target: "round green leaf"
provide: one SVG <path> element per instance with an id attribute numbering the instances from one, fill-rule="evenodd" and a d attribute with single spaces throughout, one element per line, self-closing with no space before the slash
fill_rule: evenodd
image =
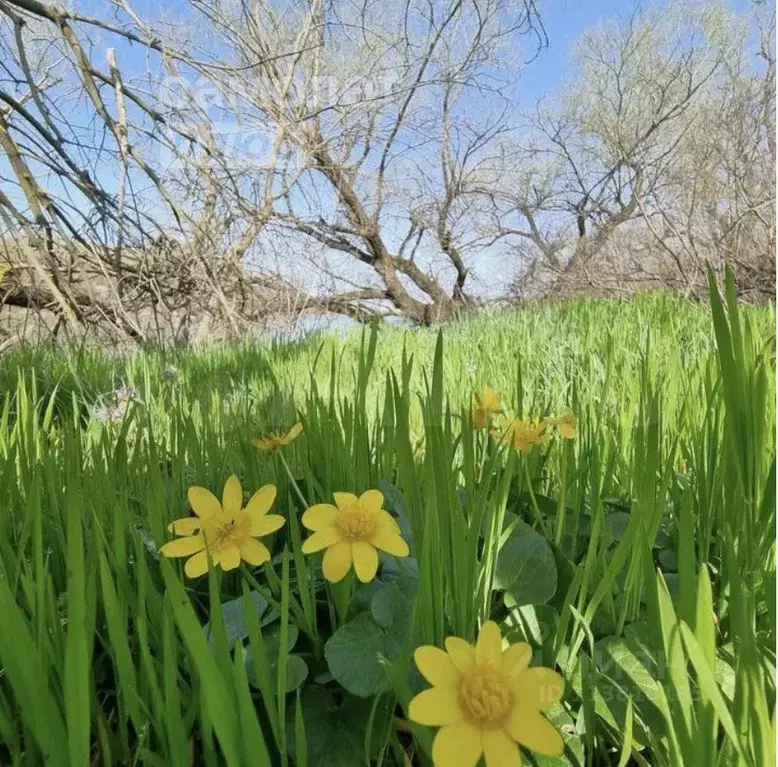
<path id="1" fill-rule="evenodd" d="M 239 597 L 222 604 L 222 608 L 227 639 L 228 648 L 232 649 L 236 643 L 241 642 L 247 637 L 249 633 L 244 605 L 243 597 Z M 253 602 L 261 626 L 266 626 L 278 617 L 276 610 L 268 609 L 268 602 L 257 591 L 252 591 L 250 597 Z M 213 647 L 213 640 L 210 621 L 204 625 L 203 629 L 209 641 Z"/>
<path id="2" fill-rule="evenodd" d="M 540 605 L 546 603 L 555 595 L 557 587 L 557 570 L 554 555 L 550 545 L 541 535 L 525 526 L 519 525 L 509 537 L 499 552 L 495 569 L 494 588 L 509 592 L 517 605 Z"/>
<path id="3" fill-rule="evenodd" d="M 325 657 L 332 675 L 346 690 L 360 697 L 369 697 L 389 689 L 389 682 L 384 671 L 379 662 L 379 656 L 385 657 L 392 661 L 399 657 L 402 649 L 402 642 L 395 632 L 385 630 L 367 613 L 362 613 L 338 630 L 328 641 L 325 646 Z"/>
<path id="4" fill-rule="evenodd" d="M 286 684 L 286 693 L 293 692 L 302 686 L 308 675 L 308 667 L 305 661 L 298 655 L 290 655 L 287 659 Z"/>
<path id="5" fill-rule="evenodd" d="M 365 745 L 371 714 L 371 706 L 360 699 L 343 692 L 336 701 L 325 687 L 315 684 L 306 686 L 302 692 L 301 699 L 307 749 L 307 764 L 317 767 L 365 767 Z M 386 695 L 373 718 L 370 740 L 372 745 L 370 757 L 375 757 L 393 712 L 392 700 Z M 302 763 L 296 753 L 295 730 L 290 716 L 287 723 L 290 752 L 296 764 Z"/>
<path id="6" fill-rule="evenodd" d="M 415 592 L 416 579 L 404 578 L 384 585 L 373 596 L 371 602 L 371 614 L 376 623 L 386 630 L 397 626 L 399 635 L 404 635 L 412 607 L 412 597 Z"/>

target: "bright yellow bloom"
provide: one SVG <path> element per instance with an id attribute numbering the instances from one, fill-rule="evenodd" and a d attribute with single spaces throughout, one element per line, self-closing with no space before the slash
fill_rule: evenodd
<path id="1" fill-rule="evenodd" d="M 342 492 L 332 493 L 336 504 L 317 504 L 306 510 L 302 517 L 302 524 L 314 533 L 303 542 L 302 553 L 309 554 L 325 549 L 322 562 L 324 577 L 331 582 L 338 582 L 344 578 L 353 565 L 358 579 L 365 584 L 375 577 L 378 566 L 378 549 L 397 557 L 406 557 L 409 553 L 409 546 L 400 534 L 400 527 L 394 518 L 382 508 L 384 497 L 379 490 L 368 490 L 359 497 L 350 493 Z"/>
<path id="2" fill-rule="evenodd" d="M 512 443 L 516 450 L 524 454 L 530 453 L 534 445 L 543 443 L 547 438 L 547 424 L 543 421 L 526 421 L 519 419 L 513 419 L 501 418 L 498 427 L 492 430 L 492 435 L 495 439 Z"/>
<path id="3" fill-rule="evenodd" d="M 473 398 L 472 415 L 472 421 L 474 429 L 481 429 L 487 427 L 492 415 L 500 413 L 502 409 L 501 400 L 502 396 L 500 392 L 489 387 L 485 386 L 481 394 L 475 394 Z"/>
<path id="4" fill-rule="evenodd" d="M 285 521 L 281 515 L 268 515 L 276 495 L 276 486 L 266 484 L 252 496 L 245 508 L 242 508 L 243 497 L 240 482 L 237 476 L 231 475 L 225 484 L 221 503 L 207 488 L 195 486 L 188 488 L 188 499 L 196 516 L 177 520 L 168 525 L 168 530 L 184 537 L 164 544 L 159 551 L 166 557 L 190 557 L 185 564 L 185 574 L 191 578 L 202 576 L 208 569 L 208 554 L 214 564 L 228 570 L 237 568 L 242 560 L 253 566 L 258 566 L 270 560 L 270 554 L 267 548 L 255 538 L 270 534 L 282 527 Z"/>
<path id="5" fill-rule="evenodd" d="M 257 438 L 252 441 L 252 445 L 263 453 L 272 453 L 284 446 L 289 444 L 299 437 L 303 430 L 303 423 L 297 422 L 287 433 L 278 432 L 268 433 Z"/>
<path id="6" fill-rule="evenodd" d="M 544 423 L 550 427 L 556 427 L 563 438 L 567 439 L 571 439 L 575 438 L 577 430 L 577 420 L 574 412 L 567 412 L 560 416 L 544 419 Z"/>
<path id="7" fill-rule="evenodd" d="M 475 647 L 459 637 L 448 637 L 445 642 L 446 652 L 434 646 L 421 646 L 413 653 L 416 665 L 432 687 L 415 696 L 409 704 L 408 718 L 424 726 L 441 727 L 434 738 L 432 755 L 435 767 L 474 767 L 483 754 L 487 767 L 521 767 L 521 756 L 516 744 L 543 755 L 561 756 L 565 747 L 561 735 L 541 713 L 561 699 L 564 686 L 564 679 L 553 670 L 541 667 L 529 668 L 532 651 L 527 643 L 512 644 L 503 650 L 500 629 L 494 621 L 487 621 L 482 628 Z"/>

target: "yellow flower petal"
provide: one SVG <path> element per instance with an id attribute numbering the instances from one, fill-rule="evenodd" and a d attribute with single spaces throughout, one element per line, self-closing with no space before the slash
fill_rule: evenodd
<path id="1" fill-rule="evenodd" d="M 336 526 L 331 526 L 315 532 L 302 543 L 301 549 L 304 554 L 310 554 L 338 543 L 344 539 L 341 532 Z"/>
<path id="2" fill-rule="evenodd" d="M 509 676 L 516 677 L 529 666 L 532 656 L 532 650 L 529 644 L 525 642 L 520 642 L 512 645 L 503 651 L 501 665 L 505 674 Z"/>
<path id="3" fill-rule="evenodd" d="M 376 512 L 381 509 L 384 501 L 384 495 L 378 490 L 372 489 L 363 493 L 359 498 L 359 502 L 362 507 Z"/>
<path id="4" fill-rule="evenodd" d="M 521 759 L 518 747 L 505 731 L 500 729 L 484 729 L 482 735 L 484 756 L 487 767 L 521 767 Z"/>
<path id="5" fill-rule="evenodd" d="M 239 512 L 242 506 L 243 499 L 241 486 L 237 475 L 231 475 L 227 480 L 223 489 L 222 506 L 224 513 L 233 516 Z"/>
<path id="6" fill-rule="evenodd" d="M 487 664 L 499 665 L 502 657 L 502 640 L 500 630 L 497 624 L 493 621 L 486 621 L 483 625 L 479 634 L 475 649 L 476 658 L 476 662 L 479 666 Z"/>
<path id="7" fill-rule="evenodd" d="M 322 560 L 322 565 L 323 573 L 326 579 L 331 582 L 338 582 L 343 579 L 351 567 L 352 561 L 352 547 L 350 542 L 346 540 L 342 540 L 327 548 Z"/>
<path id="8" fill-rule="evenodd" d="M 342 511 L 344 509 L 359 502 L 357 496 L 351 493 L 343 492 L 334 492 L 333 495 L 337 508 Z"/>
<path id="9" fill-rule="evenodd" d="M 255 566 L 259 566 L 270 560 L 270 553 L 265 545 L 253 538 L 250 538 L 240 544 L 239 549 L 240 557 L 250 565 Z"/>
<path id="10" fill-rule="evenodd" d="M 473 398 L 473 405 L 471 409 L 471 416 L 472 424 L 475 429 L 483 429 L 488 425 L 492 415 L 501 412 L 501 394 L 490 387 L 484 387 L 482 394 L 475 394 Z"/>
<path id="11" fill-rule="evenodd" d="M 378 568 L 378 555 L 376 549 L 371 545 L 364 541 L 354 541 L 352 544 L 352 555 L 355 571 L 358 578 L 362 583 L 368 583 L 374 579 Z"/>
<path id="12" fill-rule="evenodd" d="M 187 517 L 171 522 L 168 526 L 168 531 L 179 535 L 195 535 L 201 531 L 203 523 L 201 519 L 197 517 Z"/>
<path id="13" fill-rule="evenodd" d="M 303 431 L 303 426 L 301 422 L 297 422 L 287 433 L 283 439 L 284 444 L 288 444 L 295 440 Z"/>
<path id="14" fill-rule="evenodd" d="M 488 424 L 489 418 L 488 412 L 482 408 L 474 408 L 471 414 L 473 429 L 483 429 Z"/>
<path id="15" fill-rule="evenodd" d="M 501 409 L 501 405 L 502 393 L 488 386 L 485 386 L 481 394 L 476 394 L 475 399 L 478 406 L 488 411 L 497 412 Z"/>
<path id="16" fill-rule="evenodd" d="M 378 527 L 369 540 L 370 544 L 375 547 L 392 555 L 398 557 L 406 557 L 409 553 L 409 548 L 407 543 L 397 532 L 386 527 Z"/>
<path id="17" fill-rule="evenodd" d="M 337 507 L 331 504 L 317 504 L 307 509 L 302 516 L 301 520 L 303 525 L 309 530 L 316 531 L 334 524 L 339 512 Z"/>
<path id="18" fill-rule="evenodd" d="M 259 519 L 252 519 L 252 524 L 250 530 L 250 535 L 255 537 L 267 535 L 272 533 L 284 526 L 285 518 L 279 515 L 267 515 L 259 517 Z"/>
<path id="19" fill-rule="evenodd" d="M 232 545 L 233 546 L 228 546 L 218 552 L 218 563 L 225 571 L 235 569 L 240 565 L 241 558 L 238 546 Z"/>
<path id="20" fill-rule="evenodd" d="M 564 679 L 556 672 L 546 667 L 535 667 L 526 669 L 515 677 L 514 687 L 518 704 L 523 707 L 541 711 L 545 711 L 561 699 L 564 691 Z"/>
<path id="21" fill-rule="evenodd" d="M 207 518 L 222 513 L 222 507 L 215 495 L 209 490 L 205 488 L 197 486 L 193 486 L 188 489 L 187 495 L 190 504 L 196 515 L 202 518 Z"/>
<path id="22" fill-rule="evenodd" d="M 564 741 L 560 734 L 541 714 L 519 706 L 515 706 L 504 726 L 507 733 L 516 741 L 530 750 L 543 755 L 552 756 L 561 756 L 564 750 Z"/>
<path id="23" fill-rule="evenodd" d="M 203 550 L 206 546 L 204 537 L 201 535 L 197 535 L 178 539 L 169 542 L 160 547 L 160 553 L 167 558 L 189 556 Z"/>
<path id="24" fill-rule="evenodd" d="M 500 410 L 502 406 L 502 395 L 499 391 L 486 387 L 484 391 L 484 395 L 482 401 L 483 405 L 489 409 L 496 412 Z"/>
<path id="25" fill-rule="evenodd" d="M 376 518 L 376 523 L 377 527 L 387 527 L 399 534 L 401 531 L 400 525 L 397 521 L 388 511 L 382 509 L 378 511 Z"/>
<path id="26" fill-rule="evenodd" d="M 438 731 L 433 742 L 433 760 L 435 767 L 475 767 L 482 753 L 482 743 L 481 732 L 472 725 L 463 720 L 443 727 Z"/>
<path id="27" fill-rule="evenodd" d="M 550 419 L 553 424 L 557 426 L 562 437 L 566 439 L 571 439 L 575 438 L 577 429 L 577 420 L 575 414 L 572 412 L 567 412 L 557 418 Z"/>
<path id="28" fill-rule="evenodd" d="M 408 718 L 416 723 L 427 726 L 435 726 L 448 725 L 464 720 L 464 714 L 460 708 L 456 691 L 448 688 L 432 687 L 416 695 L 410 702 L 408 712 Z"/>
<path id="29" fill-rule="evenodd" d="M 475 650 L 473 646 L 460 637 L 451 636 L 445 639 L 445 644 L 446 650 L 456 668 L 461 674 L 465 674 L 471 670 L 475 664 Z"/>
<path id="30" fill-rule="evenodd" d="M 414 652 L 414 660 L 421 673 L 433 687 L 456 688 L 460 683 L 462 676 L 447 653 L 438 647 L 428 645 L 418 647 Z"/>
<path id="31" fill-rule="evenodd" d="M 203 550 L 193 556 L 186 561 L 184 569 L 187 577 L 192 578 L 198 577 L 206 573 L 208 568 L 207 552 Z"/>
<path id="32" fill-rule="evenodd" d="M 262 487 L 252 496 L 247 505 L 245 510 L 252 518 L 252 522 L 266 514 L 271 507 L 276 497 L 276 485 L 269 484 Z"/>
<path id="33" fill-rule="evenodd" d="M 279 442 L 278 438 L 272 435 L 264 435 L 252 440 L 252 445 L 257 449 L 264 453 L 274 452 L 279 446 Z"/>

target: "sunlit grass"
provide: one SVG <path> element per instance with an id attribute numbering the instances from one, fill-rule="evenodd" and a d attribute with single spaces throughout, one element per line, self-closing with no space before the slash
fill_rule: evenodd
<path id="1" fill-rule="evenodd" d="M 430 764 L 433 731 L 407 720 L 408 702 L 424 686 L 411 657 L 418 644 L 441 646 L 450 634 L 473 642 L 486 619 L 497 621 L 510 642 L 529 642 L 537 665 L 555 668 L 567 680 L 563 701 L 545 713 L 566 740 L 564 757 L 536 757 L 541 764 L 767 764 L 774 760 L 775 530 L 775 399 L 774 310 L 737 307 L 731 297 L 708 308 L 655 295 L 631 303 L 581 302 L 474 317 L 436 333 L 391 327 L 268 345 L 247 344 L 206 350 L 150 350 L 127 359 L 33 347 L 5 356 L 0 367 L 0 731 L 0 764 L 298 765 Z M 180 562 L 159 557 L 171 521 L 190 515 L 186 488 L 198 484 L 218 494 L 233 473 L 249 495 L 268 483 L 278 487 L 273 512 L 287 518 L 284 528 L 263 539 L 274 555 L 270 563 L 186 579 Z M 343 491 L 357 494 L 378 487 L 410 547 L 410 558 L 382 557 L 378 580 L 361 587 L 352 575 L 333 585 L 322 577 L 319 555 L 303 555 L 302 511 Z M 506 417 L 532 419 L 575 412 L 578 432 L 519 453 L 471 426 L 471 401 L 486 385 L 500 391 Z M 301 419 L 304 435 L 268 454 L 251 446 L 259 435 L 289 429 Z"/>

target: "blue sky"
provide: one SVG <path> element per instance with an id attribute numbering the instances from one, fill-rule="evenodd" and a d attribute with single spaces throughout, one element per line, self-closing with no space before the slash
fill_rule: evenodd
<path id="1" fill-rule="evenodd" d="M 558 90 L 562 84 L 569 69 L 570 55 L 574 44 L 584 31 L 606 21 L 629 14 L 636 4 L 630 0 L 539 0 L 538 7 L 548 38 L 548 46 L 532 64 L 528 66 L 521 79 L 521 93 L 526 102 L 521 106 L 528 107 L 540 97 Z M 741 12 L 748 9 L 750 0 L 724 0 L 731 10 Z M 661 4 L 655 0 L 643 0 L 643 8 Z"/>
<path id="2" fill-rule="evenodd" d="M 585 29 L 629 11 L 633 4 L 624 0 L 540 0 L 537 4 L 549 41 L 548 46 L 533 63 L 526 68 L 521 81 L 521 91 L 528 107 L 544 94 L 554 92 L 563 81 L 568 69 L 571 47 Z M 188 6 L 187 0 L 136 0 L 133 6 L 141 16 L 151 16 L 161 11 L 168 18 L 174 18 L 176 9 Z M 88 12 L 97 13 L 103 0 L 77 0 L 77 6 Z M 743 7 L 749 0 L 732 0 L 731 7 Z M 646 0 L 645 5 L 652 5 L 655 0 Z M 399 0 L 385 0 L 389 3 Z"/>
<path id="3" fill-rule="evenodd" d="M 549 0 L 545 2 L 541 1 L 538 5 L 548 39 L 548 46 L 526 69 L 521 80 L 521 91 L 526 103 L 522 106 L 528 106 L 544 95 L 550 94 L 559 89 L 564 80 L 569 68 L 569 58 L 573 45 L 586 29 L 630 11 L 631 4 L 622 0 Z"/>
<path id="4" fill-rule="evenodd" d="M 629 13 L 634 7 L 634 0 L 536 0 L 548 39 L 548 45 L 524 70 L 515 86 L 510 87 L 510 96 L 515 96 L 519 110 L 531 110 L 539 98 L 559 92 L 570 71 L 570 55 L 574 44 L 585 31 L 601 23 Z M 94 35 L 96 61 L 102 61 L 105 55 L 98 49 L 103 46 L 117 46 L 120 65 L 126 75 L 144 71 L 147 55 L 142 46 L 128 45 L 110 34 Z M 135 0 L 133 7 L 141 17 L 152 18 L 160 13 L 168 20 L 175 20 L 177 11 L 188 16 L 192 13 L 187 0 Z M 75 6 L 79 11 L 107 18 L 105 0 L 75 0 Z M 114 182 L 115 169 L 106 167 L 102 181 L 109 190 Z M 493 269 L 486 258 L 484 274 L 490 274 L 502 283 L 501 268 Z M 742 10 L 748 6 L 750 0 L 729 0 L 728 5 L 734 10 Z M 644 8 L 659 4 L 663 0 L 643 0 Z M 532 38 L 527 38 L 527 56 L 534 52 Z M 395 4 L 400 8 L 400 0 L 383 0 L 390 9 Z M 0 173 L 5 161 L 0 157 Z M 84 113 L 85 122 L 90 114 Z M 78 121 L 83 116 L 78 112 Z"/>

